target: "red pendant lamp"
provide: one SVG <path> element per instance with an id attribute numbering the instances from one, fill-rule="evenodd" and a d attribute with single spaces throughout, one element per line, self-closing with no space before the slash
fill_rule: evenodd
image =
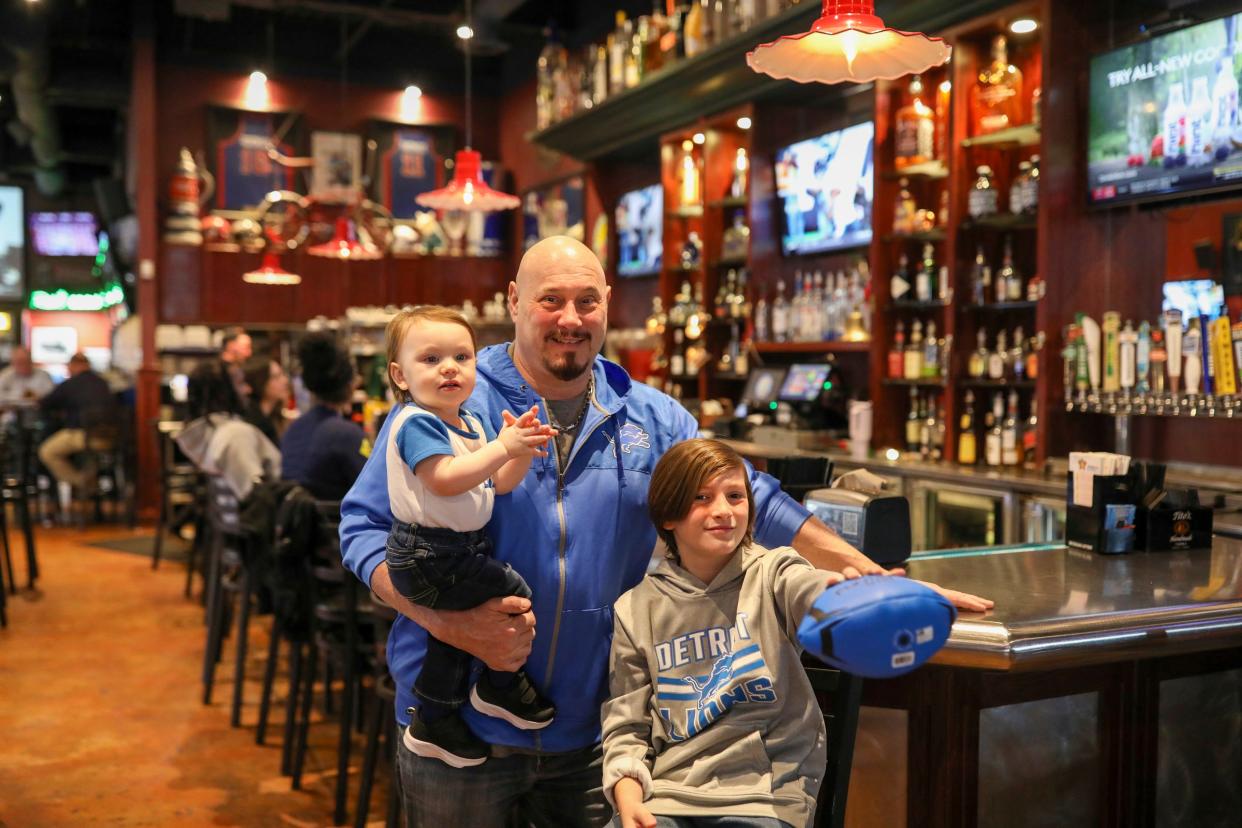
<path id="1" fill-rule="evenodd" d="M 482 178 L 482 155 L 471 148 L 472 126 L 472 85 L 470 47 L 473 34 L 464 41 L 466 80 L 466 147 L 456 153 L 453 178 L 447 186 L 418 195 L 415 202 L 420 206 L 440 210 L 457 210 L 479 212 L 493 212 L 514 209 L 520 205 L 520 198 L 492 188 Z M 472 27 L 471 2 L 466 0 L 466 25 Z"/>
<path id="2" fill-rule="evenodd" d="M 301 276 L 286 270 L 281 266 L 279 255 L 271 250 L 263 253 L 262 266 L 243 274 L 243 281 L 253 284 L 258 284 L 284 286 L 293 286 L 301 283 Z"/>
<path id="3" fill-rule="evenodd" d="M 359 242 L 354 221 L 346 216 L 341 216 L 336 219 L 334 238 L 327 242 L 312 246 L 307 251 L 310 255 L 341 260 L 376 260 L 382 257 L 381 252 L 372 246 Z"/>
<path id="4" fill-rule="evenodd" d="M 940 38 L 889 28 L 874 12 L 874 3 L 869 0 L 823 0 L 822 15 L 806 33 L 780 37 L 775 41 L 759 45 L 747 55 L 747 63 L 754 71 L 780 79 L 788 79 L 803 83 L 867 82 L 879 79 L 893 79 L 909 74 L 917 74 L 945 63 L 951 57 L 951 47 Z"/>

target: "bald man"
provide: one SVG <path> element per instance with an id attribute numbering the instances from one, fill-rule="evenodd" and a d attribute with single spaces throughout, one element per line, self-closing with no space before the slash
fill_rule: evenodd
<path id="1" fill-rule="evenodd" d="M 599 708 L 606 695 L 612 604 L 642 579 L 657 539 L 645 502 L 649 479 L 656 462 L 669 447 L 698 433 L 696 421 L 677 401 L 646 385 L 632 382 L 622 368 L 598 356 L 605 339 L 610 288 L 597 258 L 586 246 L 566 236 L 541 241 L 526 253 L 507 292 L 515 327 L 514 342 L 486 348 L 477 355 L 477 386 L 467 408 L 499 429 L 503 411 L 523 411 L 534 405 L 558 433 L 553 452 L 535 460 L 522 484 L 509 495 L 497 497 L 488 529 L 497 559 L 509 564 L 528 581 L 534 596 L 498 598 L 471 611 L 436 611 L 413 605 L 394 592 L 384 561 L 384 545 L 394 518 L 388 508 L 385 428 L 359 478 L 342 504 L 341 542 L 345 564 L 381 598 L 401 612 L 389 637 L 389 666 L 397 688 L 397 719 L 407 726 L 428 633 L 501 671 L 523 668 L 556 707 L 556 719 L 541 731 L 523 731 L 466 707 L 463 715 L 472 732 L 492 746 L 491 757 L 480 766 L 459 769 L 416 755 L 403 744 L 398 749 L 399 776 L 408 828 L 503 828 L 511 812 L 525 824 L 563 828 L 605 825 L 612 815 L 602 793 Z M 813 518 L 767 475 L 752 472 L 757 542 L 766 547 L 793 546 L 816 565 L 855 576 L 880 569 Z M 972 597 L 952 594 L 960 604 L 988 605 Z"/>
<path id="2" fill-rule="evenodd" d="M 27 348 L 19 346 L 12 349 L 10 365 L 0 372 L 0 404 L 34 403 L 51 392 L 54 384 L 49 374 L 45 371 L 34 366 L 30 352 Z"/>

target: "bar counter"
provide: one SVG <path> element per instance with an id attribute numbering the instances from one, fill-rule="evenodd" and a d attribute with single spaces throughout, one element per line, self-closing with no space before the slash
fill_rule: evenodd
<path id="1" fill-rule="evenodd" d="M 1242 779 L 1242 540 L 1217 536 L 1211 549 L 1107 556 L 1052 544 L 918 553 L 907 564 L 910 576 L 990 597 L 997 603 L 994 611 L 961 614 L 944 649 L 924 668 L 894 681 L 866 681 L 847 814 L 847 825 L 1026 826 L 1236 825 L 1242 799 L 1237 780 Z"/>

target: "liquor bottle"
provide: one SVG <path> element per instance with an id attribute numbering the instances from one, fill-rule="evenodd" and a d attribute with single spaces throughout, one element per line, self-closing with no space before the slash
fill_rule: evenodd
<path id="1" fill-rule="evenodd" d="M 592 102 L 597 106 L 605 101 L 609 95 L 609 61 L 608 50 L 604 43 L 595 45 L 595 53 L 592 68 Z"/>
<path id="2" fill-rule="evenodd" d="M 676 327 L 684 327 L 691 312 L 691 301 L 692 291 L 689 280 L 683 280 L 681 287 L 674 297 L 674 302 L 669 312 L 669 323 Z"/>
<path id="3" fill-rule="evenodd" d="M 1002 329 L 997 333 L 996 349 L 988 354 L 987 363 L 987 375 L 990 380 L 1001 380 L 1005 378 L 1005 367 L 1008 355 L 1006 344 L 1007 340 L 1006 332 Z"/>
<path id="4" fill-rule="evenodd" d="M 1008 364 L 1015 380 L 1021 381 L 1027 378 L 1026 373 L 1027 364 L 1025 351 L 1026 341 L 1023 328 L 1019 325 L 1014 331 L 1014 339 L 1007 358 Z"/>
<path id="5" fill-rule="evenodd" d="M 908 88 L 910 103 L 900 108 L 896 114 L 895 164 L 898 169 L 931 161 L 935 153 L 935 119 L 933 111 L 923 102 L 924 88 L 920 75 L 914 75 Z"/>
<path id="6" fill-rule="evenodd" d="M 891 278 L 890 283 L 890 293 L 893 301 L 907 301 L 912 287 L 909 270 L 909 261 L 907 255 L 903 253 L 900 256 L 897 270 Z"/>
<path id="7" fill-rule="evenodd" d="M 1021 161 L 1019 165 L 1019 173 L 1011 183 L 1009 193 L 1009 212 L 1015 215 L 1023 213 L 1026 209 L 1024 200 L 1027 193 L 1027 182 L 1029 178 L 1032 164 L 1028 161 Z"/>
<path id="8" fill-rule="evenodd" d="M 985 439 L 985 465 L 992 467 L 999 467 L 1002 463 L 1002 422 L 1004 414 L 1004 402 L 1001 392 L 996 392 L 993 397 L 992 409 L 989 415 L 987 433 Z"/>
<path id="9" fill-rule="evenodd" d="M 986 343 L 987 333 L 985 329 L 981 329 L 976 333 L 977 347 L 971 354 L 968 361 L 968 376 L 975 379 L 984 377 L 987 372 L 988 354 Z"/>
<path id="10" fill-rule="evenodd" d="M 1014 265 L 1011 238 L 1006 235 L 1001 269 L 998 273 L 998 283 L 1004 286 L 1004 298 L 999 301 L 1016 302 L 1022 299 L 1025 291 L 1025 287 L 1021 273 Z"/>
<path id="11" fill-rule="evenodd" d="M 1023 430 L 1021 439 L 1022 447 L 1023 465 L 1029 469 L 1034 469 L 1036 465 L 1036 455 L 1038 431 L 1037 400 L 1033 394 L 1030 404 L 1030 412 Z"/>
<path id="12" fill-rule="evenodd" d="M 989 165 L 981 165 L 976 168 L 977 177 L 968 196 L 968 213 L 972 220 L 993 215 L 998 212 L 998 195 L 993 183 L 993 173 Z"/>
<path id="13" fill-rule="evenodd" d="M 652 298 L 652 311 L 645 321 L 645 331 L 650 336 L 659 336 L 664 333 L 669 322 L 668 315 L 664 312 L 662 300 L 658 295 Z"/>
<path id="14" fill-rule="evenodd" d="M 685 208 L 697 206 L 701 203 L 701 182 L 700 171 L 694 155 L 694 143 L 688 139 L 682 142 L 682 152 L 678 167 L 679 191 L 680 206 Z"/>
<path id="15" fill-rule="evenodd" d="M 896 327 L 893 343 L 888 355 L 887 376 L 893 379 L 899 379 L 904 377 L 904 346 L 905 340 L 904 325 L 902 321 L 898 320 Z"/>
<path id="16" fill-rule="evenodd" d="M 1029 339 L 1025 351 L 1025 379 L 1032 381 L 1039 378 L 1039 351 L 1042 350 L 1045 338 L 1043 332 L 1039 332 L 1036 336 Z"/>
<path id="17" fill-rule="evenodd" d="M 934 379 L 938 376 L 940 368 L 940 343 L 935 337 L 936 327 L 934 321 L 928 321 L 925 337 L 921 370 L 921 377 Z"/>
<path id="18" fill-rule="evenodd" d="M 745 198 L 748 192 L 748 183 L 749 161 L 747 150 L 743 147 L 739 147 L 736 151 L 733 166 L 733 173 L 731 181 L 729 194 L 731 198 Z"/>
<path id="19" fill-rule="evenodd" d="M 1017 466 L 1020 462 L 1018 424 L 1018 395 L 1016 390 L 1011 390 L 1008 397 L 1007 408 L 1001 431 L 1001 461 L 1004 466 Z"/>
<path id="20" fill-rule="evenodd" d="M 684 336 L 684 332 L 682 328 L 678 328 L 674 330 L 673 338 L 674 344 L 672 353 L 669 360 L 669 369 L 672 376 L 680 376 L 685 375 L 686 371 Z"/>
<path id="21" fill-rule="evenodd" d="M 925 243 L 922 253 L 922 265 L 916 277 L 915 284 L 915 297 L 918 302 L 929 302 L 939 294 L 936 288 L 937 273 L 933 245 L 929 243 Z"/>
<path id="22" fill-rule="evenodd" d="M 547 129 L 556 119 L 556 97 L 558 73 L 564 71 L 559 65 L 564 59 L 563 48 L 555 36 L 553 29 L 549 26 L 544 31 L 546 43 L 537 60 L 536 111 L 536 128 L 540 130 Z"/>
<path id="23" fill-rule="evenodd" d="M 983 250 L 982 245 L 978 245 L 975 260 L 972 270 L 971 282 L 972 290 L 972 303 L 976 305 L 982 305 L 986 304 L 991 293 L 992 273 L 991 267 L 986 261 Z"/>
<path id="24" fill-rule="evenodd" d="M 770 340 L 770 329 L 769 308 L 766 296 L 767 290 L 765 285 L 760 287 L 759 299 L 755 306 L 753 323 L 754 327 L 754 337 L 757 342 L 766 342 Z"/>
<path id="25" fill-rule="evenodd" d="M 735 277 L 735 271 L 730 270 L 727 275 L 726 279 L 721 281 L 713 303 L 713 316 L 718 319 L 724 319 L 728 314 L 730 291 L 730 284 Z"/>
<path id="26" fill-rule="evenodd" d="M 918 451 L 919 447 L 922 418 L 919 413 L 919 399 L 917 387 L 910 390 L 910 404 L 905 427 L 905 441 L 907 451 L 912 453 Z"/>
<path id="27" fill-rule="evenodd" d="M 1004 35 L 997 35 L 992 42 L 991 54 L 992 60 L 979 74 L 970 96 L 971 135 L 983 135 L 1018 125 L 1022 122 L 1021 115 L 1023 80 L 1021 71 L 1009 63 L 1007 41 Z"/>
<path id="28" fill-rule="evenodd" d="M 1031 166 L 1024 184 L 1024 190 L 1022 198 L 1023 204 L 1023 211 L 1028 214 L 1032 214 L 1038 211 L 1039 197 L 1040 171 L 1040 155 L 1033 155 L 1030 160 Z"/>
<path id="29" fill-rule="evenodd" d="M 743 320 L 749 316 L 749 310 L 747 298 L 747 270 L 743 268 L 736 272 L 733 282 L 734 289 L 729 301 L 729 318 Z"/>
<path id="30" fill-rule="evenodd" d="M 959 422 L 959 431 L 957 444 L 959 464 L 974 466 L 977 462 L 977 438 L 975 432 L 973 405 L 975 400 L 973 391 L 967 390 L 965 395 L 963 412 Z"/>
<path id="31" fill-rule="evenodd" d="M 948 158 L 948 144 L 951 127 L 949 119 L 949 112 L 951 99 L 952 83 L 947 79 L 939 84 L 936 91 L 935 106 L 935 117 L 936 129 L 934 157 L 942 162 Z M 947 190 L 942 191 L 942 196 L 947 202 Z"/>
<path id="32" fill-rule="evenodd" d="M 640 84 L 643 79 L 644 55 L 645 42 L 649 23 L 645 17 L 638 18 L 637 22 L 631 22 L 628 30 L 630 35 L 625 58 L 625 88 L 632 88 Z"/>
<path id="33" fill-rule="evenodd" d="M 902 177 L 899 181 L 899 192 L 894 209 L 893 232 L 897 234 L 912 234 L 916 229 L 917 205 L 909 189 L 908 179 Z"/>
<path id="34" fill-rule="evenodd" d="M 582 58 L 579 63 L 578 81 L 576 93 L 576 111 L 584 111 L 592 109 L 595 105 L 594 94 L 594 82 L 596 51 L 595 46 L 590 45 L 585 48 Z"/>
<path id="35" fill-rule="evenodd" d="M 609 94 L 614 95 L 627 88 L 626 71 L 627 58 L 631 38 L 630 25 L 624 11 L 617 11 L 615 15 L 616 27 L 607 37 L 608 60 Z"/>
<path id="36" fill-rule="evenodd" d="M 943 406 L 937 408 L 934 418 L 932 429 L 930 459 L 934 462 L 939 462 L 944 459 L 944 450 L 946 435 L 946 427 L 945 412 Z"/>
<path id="37" fill-rule="evenodd" d="M 931 398 L 929 396 L 923 399 L 920 413 L 921 419 L 919 431 L 919 450 L 921 458 L 925 460 L 930 459 L 933 434 L 935 430 L 935 416 Z"/>
<path id="38" fill-rule="evenodd" d="M 921 378 L 923 353 L 923 346 L 922 321 L 915 319 L 912 325 L 910 337 L 904 355 L 904 364 L 903 377 L 908 380 L 915 380 Z"/>
<path id="39" fill-rule="evenodd" d="M 789 309 L 784 294 L 784 280 L 778 280 L 776 297 L 772 305 L 772 323 L 771 327 L 772 341 L 779 342 L 789 342 Z"/>
<path id="40" fill-rule="evenodd" d="M 705 6 L 710 0 L 699 0 L 693 2 L 685 17 L 683 26 L 684 50 L 687 58 L 696 56 L 706 50 L 707 46 L 706 29 L 708 15 Z"/>

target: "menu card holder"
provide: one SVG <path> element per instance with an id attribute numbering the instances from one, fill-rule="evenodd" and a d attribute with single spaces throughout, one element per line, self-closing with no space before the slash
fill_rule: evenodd
<path id="1" fill-rule="evenodd" d="M 1212 544 L 1213 520 L 1213 509 L 1201 506 L 1167 507 L 1161 506 L 1154 509 L 1139 508 L 1136 523 L 1136 546 L 1151 551 L 1163 551 L 1210 548 Z"/>
<path id="2" fill-rule="evenodd" d="M 1119 487 L 1126 478 L 1121 475 L 1108 476 L 1098 475 L 1093 478 L 1093 505 L 1089 507 L 1075 505 L 1073 501 L 1073 473 L 1067 475 L 1066 545 L 1071 547 L 1110 554 L 1116 554 L 1130 551 L 1134 547 L 1135 523 L 1135 508 L 1130 502 L 1130 493 Z"/>

